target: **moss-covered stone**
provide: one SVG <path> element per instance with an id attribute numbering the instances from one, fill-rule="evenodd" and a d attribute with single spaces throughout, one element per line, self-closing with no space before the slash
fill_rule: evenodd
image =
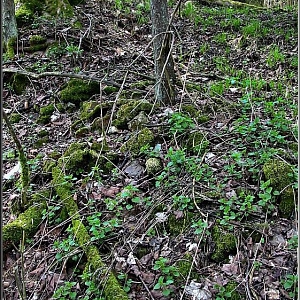
<path id="1" fill-rule="evenodd" d="M 222 262 L 227 260 L 228 259 L 228 255 L 235 252 L 236 250 L 236 239 L 234 235 L 221 230 L 220 226 L 219 225 L 215 225 L 212 230 L 212 237 L 215 244 L 215 248 L 211 258 L 217 262 Z"/>
<path id="2" fill-rule="evenodd" d="M 29 42 L 31 46 L 43 44 L 47 41 L 47 38 L 40 35 L 33 35 L 29 38 Z"/>
<path id="3" fill-rule="evenodd" d="M 75 133 L 76 138 L 77 137 L 81 137 L 85 136 L 89 134 L 90 130 L 88 127 L 83 127 L 79 128 Z"/>
<path id="4" fill-rule="evenodd" d="M 79 107 L 82 102 L 87 100 L 94 95 L 100 93 L 100 88 L 98 83 L 85 81 L 86 80 L 71 79 L 68 83 L 66 88 L 61 91 L 60 94 L 60 98 L 62 102 L 66 103 L 70 102 Z"/>
<path id="5" fill-rule="evenodd" d="M 155 174 L 161 171 L 162 169 L 162 164 L 160 160 L 161 159 L 155 158 L 150 158 L 148 159 L 147 159 L 145 164 L 146 166 L 146 170 L 147 174 Z"/>
<path id="6" fill-rule="evenodd" d="M 32 10 L 28 8 L 24 5 L 21 5 L 16 11 L 16 17 L 17 25 L 18 27 L 22 27 L 28 25 L 33 22 L 34 18 L 34 14 Z"/>
<path id="7" fill-rule="evenodd" d="M 27 76 L 21 74 L 17 74 L 17 73 L 13 75 L 11 81 L 11 85 L 14 91 L 17 95 L 21 95 L 26 88 L 29 82 Z"/>
<path id="8" fill-rule="evenodd" d="M 12 59 L 14 58 L 15 52 L 15 47 L 17 40 L 17 38 L 16 37 L 13 37 L 9 38 L 6 44 L 3 41 L 4 51 L 7 57 L 7 58 Z"/>
<path id="9" fill-rule="evenodd" d="M 25 238 L 32 236 L 36 231 L 38 227 L 42 220 L 42 211 L 46 206 L 46 201 L 45 201 L 28 208 L 25 212 L 20 214 L 17 219 L 3 226 L 2 231 L 2 236 L 3 246 L 4 250 L 8 250 L 12 244 L 18 245 L 23 237 L 23 231 L 25 234 Z"/>
<path id="10" fill-rule="evenodd" d="M 91 130 L 94 131 L 98 130 L 98 131 L 102 133 L 103 132 L 106 130 L 109 124 L 110 119 L 110 115 L 104 115 L 106 116 L 102 117 L 95 118 L 91 125 Z"/>
<path id="11" fill-rule="evenodd" d="M 279 209 L 281 216 L 287 218 L 294 212 L 295 208 L 295 197 L 293 189 L 291 185 L 293 184 L 293 176 L 291 176 L 293 173 L 292 167 L 284 161 L 277 159 L 272 159 L 264 164 L 263 168 L 263 172 L 266 179 L 270 180 L 270 184 L 273 189 L 274 190 L 282 192 L 279 196 Z"/>
<path id="12" fill-rule="evenodd" d="M 113 104 L 107 103 L 98 104 L 100 103 L 96 101 L 89 101 L 87 102 L 83 102 L 81 107 L 80 118 L 82 120 L 87 120 L 92 121 L 96 118 L 98 117 L 105 116 L 108 110 L 112 105 Z"/>
<path id="13" fill-rule="evenodd" d="M 17 113 L 12 113 L 9 118 L 9 120 L 11 123 L 12 124 L 18 123 L 20 121 L 21 117 L 21 115 Z"/>
<path id="14" fill-rule="evenodd" d="M 92 168 L 97 164 L 104 174 L 108 174 L 114 167 L 114 165 L 117 161 L 117 154 L 113 153 L 114 152 L 105 153 L 105 155 L 100 155 L 95 151 L 88 147 L 87 143 L 73 143 L 69 147 L 64 154 L 58 161 L 59 164 L 62 165 L 65 170 L 72 174 L 79 174 L 83 172 L 90 172 Z"/>
<path id="15" fill-rule="evenodd" d="M 130 155 L 136 156 L 139 154 L 140 150 L 143 146 L 149 145 L 153 145 L 154 141 L 154 135 L 151 130 L 147 129 L 149 128 L 144 128 L 138 133 L 133 135 L 121 148 L 121 152 L 125 152 L 128 151 L 132 154 Z"/>
<path id="16" fill-rule="evenodd" d="M 130 121 L 135 117 L 142 111 L 146 113 L 151 113 L 149 112 L 153 109 L 153 105 L 149 102 L 142 100 L 129 100 L 128 102 L 120 106 L 120 107 L 117 113 L 117 118 L 113 121 L 113 125 L 119 128 L 123 129 L 127 129 L 128 127 L 128 122 Z"/>
<path id="17" fill-rule="evenodd" d="M 40 108 L 40 114 L 38 120 L 37 118 L 37 123 L 42 124 L 46 124 L 50 122 L 51 118 L 52 115 L 55 110 L 55 108 L 53 104 L 50 104 L 46 106 Z"/>
<path id="18" fill-rule="evenodd" d="M 209 144 L 208 140 L 206 138 L 201 132 L 198 131 L 190 133 L 187 137 L 188 138 L 184 140 L 183 147 L 187 149 L 187 151 L 196 155 L 203 155 L 207 148 Z"/>
<path id="19" fill-rule="evenodd" d="M 145 126 L 149 121 L 149 120 L 144 111 L 140 111 L 139 114 L 130 121 L 128 123 L 128 128 L 133 131 L 138 130 L 139 130 L 145 127 Z"/>

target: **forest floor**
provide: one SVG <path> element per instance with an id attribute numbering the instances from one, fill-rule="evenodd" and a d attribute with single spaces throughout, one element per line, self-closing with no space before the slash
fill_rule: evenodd
<path id="1" fill-rule="evenodd" d="M 86 142 L 86 147 L 104 140 L 107 148 L 115 154 L 114 167 L 107 174 L 96 164 L 88 169 L 81 165 L 65 177 L 73 184 L 74 197 L 79 209 L 81 220 L 90 233 L 92 243 L 97 246 L 106 265 L 110 267 L 131 299 L 297 299 L 297 257 L 298 235 L 296 198 L 297 200 L 298 85 L 297 10 L 256 10 L 200 5 L 194 13 L 188 5 L 174 19 L 171 29 L 174 33 L 173 55 L 178 82 L 176 86 L 176 103 L 172 105 L 158 104 L 151 110 L 139 116 L 147 119 L 144 126 L 153 133 L 154 139 L 131 152 L 122 150 L 130 138 L 141 131 L 128 117 L 122 126 L 108 126 L 104 130 L 86 131 L 81 134 L 75 133 L 71 126 L 79 118 L 81 109 L 62 102 L 60 96 L 70 78 L 58 76 L 46 76 L 38 79 L 30 78 L 25 91 L 18 95 L 9 82 L 8 73 L 4 77 L 3 108 L 10 117 L 14 116 L 13 127 L 25 150 L 31 174 L 29 195 L 44 189 L 51 191 L 38 231 L 4 253 L 3 269 L 4 299 L 37 299 L 105 299 L 102 293 L 103 281 L 97 286 L 97 278 L 92 274 L 82 276 L 86 258 L 71 229 L 71 219 L 62 217 L 62 204 L 54 191 L 51 175 L 44 170 L 45 162 L 59 158 L 73 142 Z M 29 71 L 37 74 L 45 72 L 59 72 L 93 76 L 118 83 L 122 90 L 105 90 L 106 84 L 101 82 L 101 92 L 91 97 L 94 102 L 116 104 L 114 115 L 109 111 L 104 113 L 113 118 L 118 115 L 119 99 L 137 99 L 155 103 L 151 26 L 148 15 L 131 1 L 127 8 L 118 2 L 89 1 L 76 7 L 75 13 L 83 28 L 77 29 L 68 21 L 37 17 L 33 23 L 19 29 L 19 48 L 14 60 L 4 60 L 3 67 Z M 3 160 L 3 223 L 8 224 L 18 217 L 12 210 L 12 203 L 20 198 L 19 173 L 10 172 L 18 163 L 17 149 L 4 123 L 2 146 Z M 31 35 L 40 35 L 58 43 L 44 51 L 25 52 Z M 43 124 L 37 122 L 41 108 L 52 103 L 55 108 L 49 120 Z M 159 159 L 161 166 L 155 174 L 147 173 L 146 164 L 150 157 Z M 292 190 L 293 205 L 282 203 L 285 190 Z M 91 121 L 85 120 L 85 126 L 91 129 Z M 268 173 L 267 166 L 274 169 Z M 39 142 L 43 136 L 49 137 Z"/>

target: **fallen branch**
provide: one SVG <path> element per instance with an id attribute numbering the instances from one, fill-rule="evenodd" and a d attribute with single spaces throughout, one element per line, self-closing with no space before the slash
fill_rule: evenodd
<path id="1" fill-rule="evenodd" d="M 108 80 L 104 80 L 104 79 L 86 75 L 82 74 L 67 73 L 55 72 L 47 72 L 39 73 L 39 74 L 27 71 L 14 68 L 5 68 L 1 70 L 4 72 L 2 73 L 15 73 L 27 76 L 35 79 L 39 79 L 45 77 L 51 76 L 56 77 L 60 77 L 75 78 L 79 79 L 92 81 L 99 82 L 112 86 L 120 88 L 121 86 L 122 85 L 114 81 Z"/>
<path id="2" fill-rule="evenodd" d="M 87 257 L 88 263 L 87 269 L 89 269 L 97 274 L 96 278 L 100 279 L 100 280 L 106 300 L 112 300 L 116 299 L 121 300 L 129 300 L 127 294 L 119 284 L 116 278 L 102 260 L 97 247 L 91 243 L 91 240 L 88 232 L 81 220 L 77 205 L 73 198 L 72 188 L 72 184 L 64 179 L 64 174 L 62 171 L 62 167 L 58 165 L 52 169 L 53 184 L 57 194 L 60 198 L 64 206 L 67 210 L 68 214 L 72 221 L 73 232 L 79 245 L 83 250 Z"/>

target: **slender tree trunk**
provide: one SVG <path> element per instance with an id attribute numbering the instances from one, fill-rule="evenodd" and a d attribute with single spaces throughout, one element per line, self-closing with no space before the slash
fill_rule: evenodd
<path id="1" fill-rule="evenodd" d="M 152 30 L 153 38 L 154 36 L 153 46 L 155 69 L 156 82 L 156 86 L 155 90 L 156 100 L 161 102 L 165 104 L 170 104 L 174 103 L 175 99 L 175 95 L 174 88 L 175 78 L 174 65 L 172 56 L 171 51 L 171 41 L 172 35 L 170 32 L 166 32 L 168 29 L 169 19 L 167 7 L 167 0 L 151 0 L 151 8 Z"/>
<path id="2" fill-rule="evenodd" d="M 17 38 L 18 31 L 17 30 L 17 26 L 15 14 L 15 7 L 14 0 L 2 0 L 2 30 L 3 40 L 2 40 L 4 48 L 10 57 L 14 55 L 13 50 L 13 45 L 15 42 Z"/>

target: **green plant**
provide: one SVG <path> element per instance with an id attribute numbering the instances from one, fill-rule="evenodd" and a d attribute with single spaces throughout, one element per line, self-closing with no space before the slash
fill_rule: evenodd
<path id="1" fill-rule="evenodd" d="M 173 203 L 177 209 L 182 210 L 187 209 L 185 208 L 191 209 L 193 208 L 192 201 L 192 199 L 183 195 L 173 195 L 172 197 Z"/>
<path id="2" fill-rule="evenodd" d="M 61 241 L 55 241 L 53 245 L 53 248 L 57 250 L 59 250 L 58 251 L 55 256 L 55 258 L 59 261 L 60 261 L 64 258 L 62 257 L 69 255 L 72 251 L 78 247 L 78 244 L 75 239 L 72 230 L 73 229 L 69 226 L 66 230 L 69 234 L 67 238 Z M 74 261 L 76 261 L 78 260 L 78 256 L 76 255 L 72 255 L 71 259 Z"/>
<path id="3" fill-rule="evenodd" d="M 201 234 L 205 231 L 208 226 L 208 223 L 207 222 L 202 220 L 203 219 L 200 219 L 196 222 L 195 220 L 191 226 L 193 228 L 195 228 L 194 234 Z"/>
<path id="4" fill-rule="evenodd" d="M 183 133 L 196 127 L 192 119 L 189 117 L 181 113 L 176 112 L 174 113 L 173 113 L 168 121 L 168 122 L 170 125 L 170 133 L 173 134 L 179 133 Z"/>
<path id="5" fill-rule="evenodd" d="M 267 209 L 269 212 L 275 210 L 274 199 L 275 201 L 274 196 L 280 195 L 278 191 L 273 191 L 273 188 L 269 185 L 271 184 L 270 180 L 266 180 L 268 181 L 261 181 L 260 186 L 260 192 L 258 195 L 260 199 L 258 202 L 258 206 L 259 205 L 263 208 L 267 208 Z"/>
<path id="6" fill-rule="evenodd" d="M 256 36 L 260 33 L 260 29 L 261 25 L 260 26 L 260 21 L 256 20 L 255 20 L 250 23 L 242 28 L 242 33 L 247 36 Z"/>
<path id="7" fill-rule="evenodd" d="M 268 66 L 272 68 L 273 67 L 277 65 L 279 63 L 284 62 L 285 58 L 285 56 L 280 50 L 278 46 L 276 46 L 272 48 L 269 53 L 266 61 Z"/>
<path id="8" fill-rule="evenodd" d="M 297 249 L 298 245 L 298 235 L 295 235 L 289 239 L 288 242 L 288 248 L 291 249 Z"/>
<path id="9" fill-rule="evenodd" d="M 227 35 L 224 31 L 223 33 L 219 33 L 214 36 L 214 40 L 219 44 L 226 44 L 227 39 Z"/>
<path id="10" fill-rule="evenodd" d="M 182 14 L 182 16 L 186 17 L 191 20 L 193 20 L 196 15 L 197 15 L 197 11 L 196 7 L 193 3 L 192 1 L 187 1 L 184 5 L 184 6 L 181 12 Z"/>
<path id="11" fill-rule="evenodd" d="M 74 287 L 75 287 L 77 283 L 76 282 L 72 282 L 66 281 L 63 286 L 59 287 L 55 292 L 52 297 L 53 299 L 64 300 L 70 300 L 77 299 L 77 293 L 78 292 L 74 291 Z"/>
<path id="12" fill-rule="evenodd" d="M 199 51 L 201 55 L 202 53 L 202 55 L 206 53 L 210 48 L 210 44 L 207 42 L 205 42 L 200 46 Z"/>
<path id="13" fill-rule="evenodd" d="M 132 281 L 132 279 L 128 279 L 128 275 L 123 273 L 119 273 L 117 277 L 120 280 L 124 281 L 124 284 L 123 289 L 126 290 L 124 291 L 128 293 L 130 291 L 133 279 Z"/>
<path id="14" fill-rule="evenodd" d="M 153 267 L 154 270 L 159 270 L 163 275 L 160 276 L 157 283 L 155 284 L 154 289 L 161 289 L 164 296 L 169 296 L 172 291 L 173 290 L 168 287 L 173 283 L 174 283 L 174 277 L 178 277 L 179 276 L 179 272 L 177 267 L 168 265 L 168 261 L 166 258 L 160 257 L 155 263 Z"/>
<path id="15" fill-rule="evenodd" d="M 294 299 L 298 299 L 298 275 L 288 274 L 287 274 L 284 279 L 281 280 L 281 284 L 282 283 L 285 290 L 289 292 L 289 296 Z"/>
<path id="16" fill-rule="evenodd" d="M 104 297 L 101 297 L 102 293 L 103 292 L 99 289 L 99 285 L 95 280 L 95 274 L 89 272 L 85 272 L 81 275 L 80 276 L 81 278 L 87 288 L 85 291 L 84 295 L 83 300 L 105 300 Z"/>

